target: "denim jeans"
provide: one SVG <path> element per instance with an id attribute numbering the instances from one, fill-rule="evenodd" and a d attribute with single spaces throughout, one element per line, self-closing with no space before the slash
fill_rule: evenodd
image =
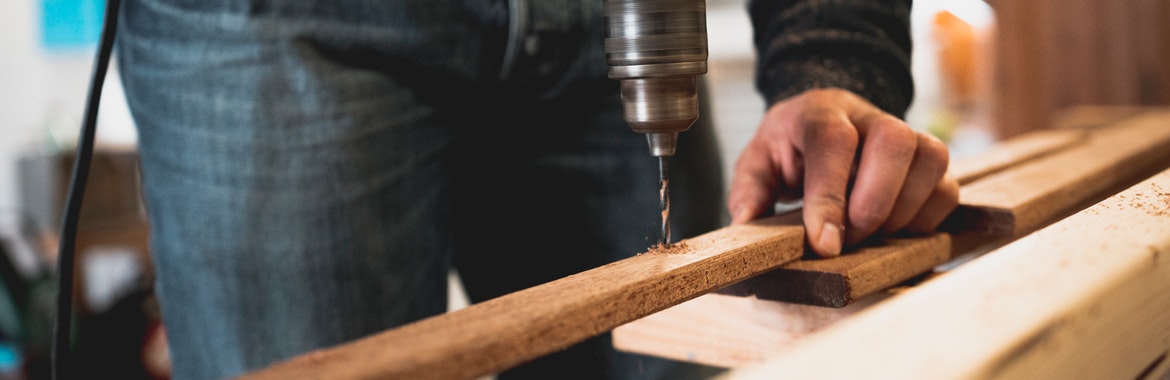
<path id="1" fill-rule="evenodd" d="M 445 1 L 441 0 L 331 0 L 327 1 L 129 0 L 123 4 L 116 57 L 139 136 L 145 201 L 151 225 L 156 287 L 169 340 L 176 380 L 231 377 L 311 350 L 335 345 L 446 311 L 447 271 L 457 270 L 473 303 L 573 274 L 645 251 L 659 236 L 657 161 L 649 155 L 645 137 L 632 132 L 621 118 L 616 82 L 606 77 L 600 0 Z M 704 121 L 684 133 L 672 165 L 672 217 L 675 240 L 718 228 L 724 221 L 721 166 L 713 131 Z M 606 334 L 500 374 L 500 378 L 637 378 L 703 376 L 712 370 L 614 350 Z"/>

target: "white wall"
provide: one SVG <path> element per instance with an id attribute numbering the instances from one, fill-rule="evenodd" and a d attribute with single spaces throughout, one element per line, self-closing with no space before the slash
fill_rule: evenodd
<path id="1" fill-rule="evenodd" d="M 79 134 L 85 100 L 89 85 L 95 46 L 67 50 L 49 51 L 40 46 L 40 1 L 15 0 L 0 2 L 0 116 L 0 214 L 17 213 L 22 206 L 18 204 L 15 164 L 18 157 L 32 151 L 51 149 L 61 144 L 69 150 Z M 133 144 L 134 134 L 117 75 L 112 69 L 107 80 L 98 121 L 99 141 L 103 144 Z"/>

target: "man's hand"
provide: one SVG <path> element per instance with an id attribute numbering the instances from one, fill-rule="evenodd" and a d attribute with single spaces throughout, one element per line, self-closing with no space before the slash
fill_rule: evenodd
<path id="1" fill-rule="evenodd" d="M 838 256 L 844 245 L 856 244 L 878 231 L 891 232 L 902 230 L 918 233 L 932 232 L 957 205 L 959 190 L 957 182 L 946 175 L 949 157 L 947 146 L 929 134 L 917 133 L 903 121 L 882 111 L 864 99 L 848 91 L 839 89 L 814 89 L 775 104 L 766 113 L 755 135 L 742 152 L 735 166 L 728 202 L 733 225 L 771 214 L 778 200 L 794 200 L 803 195 L 803 216 L 810 245 L 820 256 Z"/>

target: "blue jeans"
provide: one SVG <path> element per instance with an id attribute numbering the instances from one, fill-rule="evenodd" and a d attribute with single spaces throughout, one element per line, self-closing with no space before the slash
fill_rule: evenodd
<path id="1" fill-rule="evenodd" d="M 145 200 L 151 224 L 156 286 L 171 347 L 175 379 L 222 378 L 257 369 L 313 349 L 335 345 L 446 311 L 447 271 L 456 268 L 473 303 L 584 271 L 644 251 L 658 239 L 657 169 L 643 136 L 632 132 L 621 119 L 617 83 L 606 77 L 600 0 L 443 1 L 439 0 L 220 1 L 127 0 L 123 6 L 117 57 L 129 104 L 138 128 Z M 723 224 L 723 193 L 717 144 L 709 125 L 703 121 L 684 134 L 678 154 L 672 162 L 673 228 L 676 239 L 707 232 Z M 500 378 L 631 378 L 709 374 L 713 370 L 614 351 L 606 334 L 501 374 Z"/>

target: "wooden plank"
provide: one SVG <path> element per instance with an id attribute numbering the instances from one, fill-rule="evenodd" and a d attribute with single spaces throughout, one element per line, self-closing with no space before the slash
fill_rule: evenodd
<path id="1" fill-rule="evenodd" d="M 961 206 L 951 218 L 954 223 L 949 229 L 964 231 L 984 231 L 1001 235 L 1021 236 L 1070 213 L 1087 202 L 1095 202 L 1121 187 L 1127 186 L 1166 167 L 1170 159 L 1170 111 L 1147 113 L 1123 120 L 1108 127 L 1092 129 L 1083 144 L 1015 167 L 1010 170 L 991 175 L 961 188 L 960 193 Z"/>
<path id="2" fill-rule="evenodd" d="M 842 308 L 832 308 L 786 303 L 713 293 L 708 294 L 615 328 L 612 335 L 614 347 L 619 350 L 726 368 L 733 368 L 761 362 L 770 355 L 783 351 L 810 334 L 889 297 L 891 293 L 879 292 Z"/>
<path id="3" fill-rule="evenodd" d="M 916 238 L 886 239 L 874 245 L 866 246 L 831 259 L 808 259 L 798 260 L 721 291 L 726 294 L 745 296 L 751 295 L 761 299 L 818 306 L 843 307 L 861 298 L 895 285 L 951 259 L 951 235 L 947 233 L 937 233 L 928 237 Z"/>
<path id="4" fill-rule="evenodd" d="M 1124 119 L 1139 115 L 1147 112 L 1164 110 L 1165 107 L 1128 105 L 1080 105 L 1059 111 L 1054 117 L 1053 128 L 1088 129 L 1106 126 L 1120 121 Z"/>
<path id="5" fill-rule="evenodd" d="M 951 237 L 946 232 L 922 238 L 892 239 L 883 244 L 865 248 L 847 255 L 853 259 L 833 262 L 828 269 L 817 267 L 821 260 L 804 260 L 787 264 L 805 263 L 806 270 L 792 271 L 776 270 L 615 328 L 612 335 L 615 348 L 625 351 L 693 362 L 713 366 L 731 368 L 760 361 L 767 355 L 781 351 L 808 335 L 890 296 L 892 292 L 882 292 L 906 280 L 899 277 L 905 274 L 913 276 L 927 272 L 950 257 Z M 800 303 L 782 302 L 757 296 L 755 292 L 771 296 L 824 297 L 850 297 L 846 299 L 829 300 L 815 299 Z M 799 216 L 799 211 L 789 215 Z M 827 304 L 834 307 L 815 306 Z"/>
<path id="6" fill-rule="evenodd" d="M 1166 369 L 1167 351 L 1170 347 L 1170 236 L 1170 169 L 1094 206 L 955 269 L 924 285 L 885 301 L 802 340 L 796 346 L 762 363 L 731 370 L 724 379 L 825 378 L 892 378 L 901 379 L 978 378 L 1028 379 L 1035 378 L 1146 378 Z"/>
<path id="7" fill-rule="evenodd" d="M 987 151 L 974 156 L 952 162 L 949 168 L 949 172 L 962 186 L 985 176 L 1041 156 L 1062 150 L 1082 141 L 1087 131 L 1071 129 L 1045 129 L 1027 132 L 997 144 Z"/>
<path id="8" fill-rule="evenodd" d="M 243 379 L 286 379 L 327 378 L 331 379 L 416 378 L 460 379 L 493 374 L 566 347 L 631 321 L 777 267 L 800 256 L 803 250 L 804 230 L 797 221 L 774 217 L 748 224 L 727 227 L 674 244 L 668 249 L 657 249 L 600 267 L 337 346 L 309 353 L 244 376 Z"/>

